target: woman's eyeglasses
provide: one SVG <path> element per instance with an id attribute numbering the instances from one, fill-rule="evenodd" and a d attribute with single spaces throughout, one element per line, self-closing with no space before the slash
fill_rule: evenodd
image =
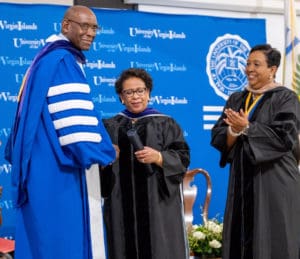
<path id="1" fill-rule="evenodd" d="M 139 96 L 143 96 L 146 92 L 147 88 L 138 88 L 135 90 L 131 89 L 125 90 L 122 91 L 122 94 L 129 98 L 133 97 L 135 93 Z"/>
<path id="2" fill-rule="evenodd" d="M 94 25 L 87 23 L 80 23 L 71 19 L 68 19 L 66 20 L 74 23 L 78 25 L 79 25 L 79 26 L 83 32 L 87 32 L 89 29 L 90 27 L 94 33 L 100 32 L 101 30 L 101 29 L 98 25 Z"/>

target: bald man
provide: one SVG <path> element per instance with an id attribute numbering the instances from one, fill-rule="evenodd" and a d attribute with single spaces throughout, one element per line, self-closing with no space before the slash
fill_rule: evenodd
<path id="1" fill-rule="evenodd" d="M 12 174 L 13 198 L 16 209 L 15 259 L 83 259 L 98 258 L 92 253 L 91 223 L 91 207 L 100 207 L 99 201 L 93 197 L 93 190 L 99 192 L 95 186 L 88 187 L 87 182 L 97 182 L 99 176 L 96 164 L 105 166 L 114 161 L 116 154 L 111 142 L 91 99 L 89 86 L 83 70 L 85 59 L 83 52 L 89 49 L 99 29 L 96 17 L 92 10 L 84 6 L 71 6 L 63 16 L 61 34 L 48 37 L 46 44 L 37 55 L 26 73 L 24 82 L 21 87 L 17 112 L 10 140 L 7 147 L 7 158 L 12 164 Z M 89 202 L 93 201 L 94 205 L 90 206 Z M 94 219 L 92 223 L 98 221 Z"/>

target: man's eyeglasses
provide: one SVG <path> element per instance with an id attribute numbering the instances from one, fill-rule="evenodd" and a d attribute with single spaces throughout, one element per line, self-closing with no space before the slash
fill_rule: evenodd
<path id="1" fill-rule="evenodd" d="M 87 32 L 89 29 L 90 27 L 94 33 L 96 33 L 101 31 L 101 28 L 97 25 L 92 25 L 88 23 L 80 23 L 75 21 L 71 19 L 68 19 L 66 20 L 74 23 L 80 26 L 80 27 L 83 32 Z"/>
<path id="2" fill-rule="evenodd" d="M 139 96 L 143 96 L 146 92 L 147 89 L 145 88 L 138 88 L 135 90 L 131 89 L 125 90 L 122 91 L 122 94 L 129 98 L 133 97 L 135 93 Z"/>

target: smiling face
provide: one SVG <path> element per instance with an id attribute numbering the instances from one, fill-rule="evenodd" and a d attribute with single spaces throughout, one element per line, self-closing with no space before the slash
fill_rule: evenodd
<path id="1" fill-rule="evenodd" d="M 90 47 L 96 35 L 97 30 L 94 28 L 98 28 L 97 21 L 95 14 L 88 8 L 81 6 L 73 6 L 67 12 L 63 20 L 62 25 L 62 32 L 74 45 L 74 46 L 80 50 L 88 50 Z"/>
<path id="2" fill-rule="evenodd" d="M 123 82 L 122 92 L 119 96 L 122 102 L 130 112 L 135 113 L 139 113 L 143 111 L 147 108 L 148 102 L 150 98 L 149 90 L 146 87 L 145 83 L 142 79 L 135 77 L 130 77 Z"/>
<path id="3" fill-rule="evenodd" d="M 254 51 L 249 55 L 245 71 L 247 76 L 249 85 L 254 89 L 259 89 L 264 86 L 274 81 L 274 78 L 277 68 L 278 67 L 274 66 L 268 67 L 268 66 L 265 54 L 261 51 Z"/>

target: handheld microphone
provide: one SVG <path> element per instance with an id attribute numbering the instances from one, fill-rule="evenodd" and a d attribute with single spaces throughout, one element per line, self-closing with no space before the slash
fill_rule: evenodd
<path id="1" fill-rule="evenodd" d="M 144 146 L 142 143 L 140 138 L 135 129 L 130 129 L 127 131 L 127 135 L 129 139 L 129 140 L 133 147 L 135 151 L 143 150 Z M 144 165 L 149 173 L 151 174 L 153 173 L 152 168 L 150 164 L 144 164 Z"/>
<path id="2" fill-rule="evenodd" d="M 130 141 L 133 146 L 135 151 L 142 150 L 144 147 L 135 129 L 130 129 L 127 131 L 127 135 Z"/>

